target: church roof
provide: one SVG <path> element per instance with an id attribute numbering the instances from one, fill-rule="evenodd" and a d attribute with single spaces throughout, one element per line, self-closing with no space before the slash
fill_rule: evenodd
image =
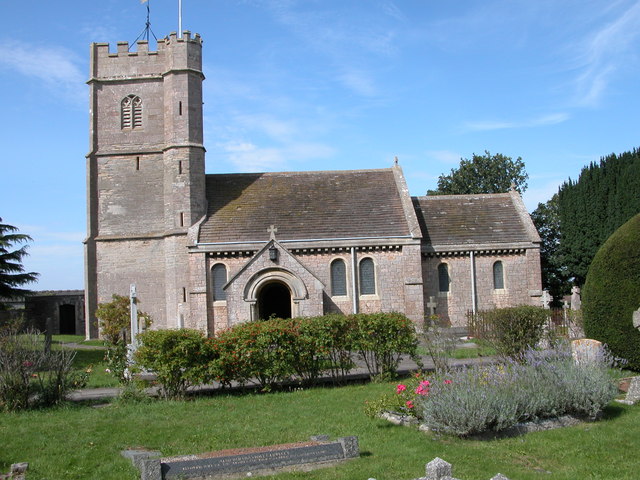
<path id="1" fill-rule="evenodd" d="M 206 176 L 208 211 L 207 217 L 200 225 L 198 243 L 212 243 L 268 241 L 271 236 L 266 230 L 273 224 L 277 229 L 277 240 L 308 240 L 395 237 L 410 237 L 411 233 L 394 170 L 394 168 L 373 170 L 220 174 Z"/>
<path id="2" fill-rule="evenodd" d="M 446 249 L 450 247 L 511 245 L 538 242 L 540 239 L 518 193 L 514 191 L 506 194 L 449 195 L 416 197 L 412 198 L 425 243 L 437 250 Z"/>

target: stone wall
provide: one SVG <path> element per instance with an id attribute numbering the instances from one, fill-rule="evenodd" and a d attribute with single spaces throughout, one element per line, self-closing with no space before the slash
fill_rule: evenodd
<path id="1" fill-rule="evenodd" d="M 519 305 L 539 305 L 540 285 L 539 251 L 530 249 L 520 253 L 488 254 L 475 255 L 474 261 L 475 281 L 475 299 L 477 311 Z M 473 309 L 471 256 L 467 254 L 423 257 L 424 298 L 435 297 L 437 305 L 436 312 L 442 318 L 451 322 L 452 326 L 461 327 L 466 325 L 466 314 Z M 447 264 L 450 278 L 449 292 L 439 292 L 438 267 L 441 263 Z M 493 265 L 498 261 L 503 263 L 504 289 L 494 289 Z"/>

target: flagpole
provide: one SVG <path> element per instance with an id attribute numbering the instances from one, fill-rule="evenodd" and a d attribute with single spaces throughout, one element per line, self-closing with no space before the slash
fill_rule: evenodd
<path id="1" fill-rule="evenodd" d="M 178 38 L 182 38 L 182 0 L 178 0 Z"/>

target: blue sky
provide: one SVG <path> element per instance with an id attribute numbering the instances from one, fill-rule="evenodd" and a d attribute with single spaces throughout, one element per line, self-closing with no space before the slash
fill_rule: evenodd
<path id="1" fill-rule="evenodd" d="M 550 198 L 564 180 L 576 178 L 584 165 L 612 152 L 619 153 L 639 146 L 640 118 L 640 0 L 299 0 L 183 0 L 183 28 L 202 34 L 205 79 L 205 139 L 208 172 L 276 171 L 387 168 L 398 155 L 412 195 L 422 195 L 464 158 L 485 150 L 523 159 L 530 177 L 524 199 L 529 211 Z M 0 216 L 34 238 L 25 267 L 42 275 L 34 290 L 83 288 L 83 239 L 86 231 L 85 156 L 88 151 L 88 59 L 90 42 L 134 41 L 145 27 L 146 7 L 137 0 L 65 1 L 1 1 L 0 6 L 0 100 L 5 112 L 1 119 L 3 151 L 0 175 Z M 158 39 L 177 29 L 177 0 L 151 0 L 151 26 Z"/>

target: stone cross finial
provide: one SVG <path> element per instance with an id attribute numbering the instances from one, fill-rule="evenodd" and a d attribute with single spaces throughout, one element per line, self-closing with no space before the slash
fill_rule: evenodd
<path id="1" fill-rule="evenodd" d="M 394 165 L 398 165 L 399 161 L 397 156 L 395 156 L 394 161 Z"/>
<path id="2" fill-rule="evenodd" d="M 275 234 L 278 230 L 274 225 L 270 225 L 270 226 L 267 230 L 268 233 L 270 233 L 270 240 L 275 240 Z"/>

